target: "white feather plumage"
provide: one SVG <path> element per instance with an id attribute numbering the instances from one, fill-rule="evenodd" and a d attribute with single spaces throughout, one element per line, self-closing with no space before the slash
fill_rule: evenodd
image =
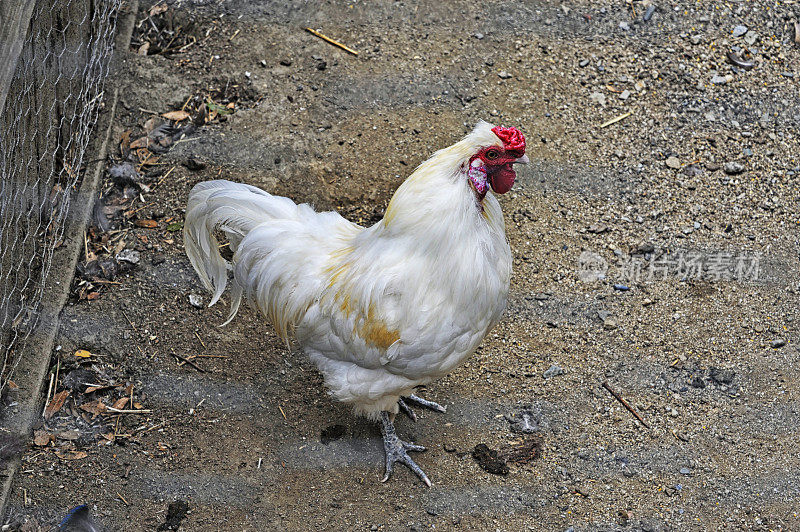
<path id="1" fill-rule="evenodd" d="M 482 147 L 502 144 L 488 123 L 480 122 L 469 136 L 452 146 L 439 151 L 421 165 L 395 192 L 383 220 L 367 229 L 352 223 L 333 212 L 317 213 L 312 208 L 249 186 L 220 180 L 201 183 L 193 188 L 188 202 L 184 232 L 186 252 L 205 286 L 214 293 L 213 305 L 226 289 L 229 269 L 233 271 L 231 319 L 243 297 L 254 303 L 272 322 L 280 336 L 288 341 L 290 331 L 320 370 L 331 393 L 341 401 L 352 404 L 358 412 L 375 419 L 381 411 L 397 412 L 397 398 L 450 372 L 472 354 L 488 331 L 497 323 L 506 304 L 511 270 L 511 257 L 499 203 L 491 192 L 484 197 L 482 210 L 466 177 L 469 159 Z M 235 255 L 230 265 L 221 257 L 215 232 L 224 233 Z"/>

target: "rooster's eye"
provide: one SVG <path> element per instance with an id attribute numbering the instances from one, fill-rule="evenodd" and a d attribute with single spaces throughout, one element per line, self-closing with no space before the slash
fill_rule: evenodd
<path id="1" fill-rule="evenodd" d="M 498 158 L 500 153 L 496 150 L 489 150 L 486 154 L 487 159 L 493 160 Z"/>

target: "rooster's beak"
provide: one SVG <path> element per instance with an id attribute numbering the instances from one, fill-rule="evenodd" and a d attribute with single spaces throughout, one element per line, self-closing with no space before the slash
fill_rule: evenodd
<path id="1" fill-rule="evenodd" d="M 514 164 L 518 163 L 523 164 L 528 164 L 530 161 L 527 155 L 523 155 L 523 156 L 517 159 L 513 162 Z"/>

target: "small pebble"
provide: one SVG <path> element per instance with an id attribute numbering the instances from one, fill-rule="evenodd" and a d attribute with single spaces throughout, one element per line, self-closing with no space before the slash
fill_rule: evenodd
<path id="1" fill-rule="evenodd" d="M 630 30 L 630 26 L 629 25 L 626 21 L 623 21 L 619 23 L 619 28 L 623 30 L 624 31 L 628 31 Z"/>
<path id="2" fill-rule="evenodd" d="M 590 61 L 588 59 L 584 59 L 579 62 L 579 67 L 583 68 L 589 65 Z"/>
<path id="3" fill-rule="evenodd" d="M 484 38 L 484 34 L 480 33 L 477 33 L 474 35 L 476 39 L 481 40 Z"/>
<path id="4" fill-rule="evenodd" d="M 140 253 L 137 251 L 128 249 L 124 249 L 116 255 L 116 260 L 120 262 L 127 262 L 134 265 L 140 263 Z"/>
<path id="5" fill-rule="evenodd" d="M 733 29 L 732 33 L 734 37 L 740 37 L 746 33 L 747 33 L 748 29 L 746 26 L 742 25 L 738 25 Z"/>
<path id="6" fill-rule="evenodd" d="M 771 347 L 776 349 L 782 347 L 786 345 L 786 340 L 782 339 L 776 339 L 771 342 Z"/>
<path id="7" fill-rule="evenodd" d="M 590 99 L 595 102 L 601 104 L 599 105 L 604 106 L 606 102 L 606 98 L 604 94 L 599 92 L 595 92 L 590 95 Z"/>
<path id="8" fill-rule="evenodd" d="M 680 161 L 677 157 L 673 156 L 667 158 L 666 163 L 667 167 L 674 169 L 676 169 L 680 168 Z"/>
<path id="9" fill-rule="evenodd" d="M 680 474 L 685 475 L 689 475 L 691 472 L 690 468 L 684 467 L 679 470 Z"/>
<path id="10" fill-rule="evenodd" d="M 502 79 L 509 79 L 513 76 L 510 74 L 506 71 L 502 71 L 497 75 Z"/>
<path id="11" fill-rule="evenodd" d="M 620 94 L 619 98 L 623 100 L 627 100 L 630 97 L 631 93 L 630 91 L 626 89 Z"/>
<path id="12" fill-rule="evenodd" d="M 193 306 L 197 308 L 203 308 L 203 300 L 202 296 L 193 293 L 188 296 L 189 303 Z"/>
<path id="13" fill-rule="evenodd" d="M 723 169 L 726 174 L 731 175 L 736 175 L 741 174 L 745 169 L 741 163 L 734 161 L 730 162 L 724 163 Z"/>
<path id="14" fill-rule="evenodd" d="M 643 20 L 646 22 L 650 20 L 653 14 L 655 13 L 656 7 L 654 4 L 651 4 L 646 10 L 643 16 Z"/>
<path id="15" fill-rule="evenodd" d="M 547 379 L 564 374 L 564 369 L 559 366 L 554 364 L 543 373 L 543 378 Z"/>
<path id="16" fill-rule="evenodd" d="M 622 291 L 627 291 L 631 289 L 627 286 L 628 285 L 621 284 L 614 284 L 613 287 L 615 290 Z"/>

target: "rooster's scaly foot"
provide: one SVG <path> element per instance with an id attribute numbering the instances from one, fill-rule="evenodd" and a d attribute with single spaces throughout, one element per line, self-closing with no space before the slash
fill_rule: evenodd
<path id="1" fill-rule="evenodd" d="M 387 412 L 381 412 L 381 419 L 382 420 L 381 431 L 383 436 L 385 455 L 385 475 L 380 482 L 386 482 L 390 477 L 393 470 L 394 463 L 401 462 L 411 469 L 429 488 L 431 483 L 427 476 L 422 470 L 411 458 L 408 454 L 408 451 L 426 451 L 425 447 L 402 441 L 397 435 L 393 424 Z"/>
<path id="2" fill-rule="evenodd" d="M 442 406 L 435 402 L 427 400 L 412 394 L 407 397 L 401 397 L 398 401 L 399 408 L 404 413 L 413 421 L 417 422 L 417 417 L 413 410 L 410 408 L 409 403 L 441 413 L 446 413 L 446 407 Z"/>

